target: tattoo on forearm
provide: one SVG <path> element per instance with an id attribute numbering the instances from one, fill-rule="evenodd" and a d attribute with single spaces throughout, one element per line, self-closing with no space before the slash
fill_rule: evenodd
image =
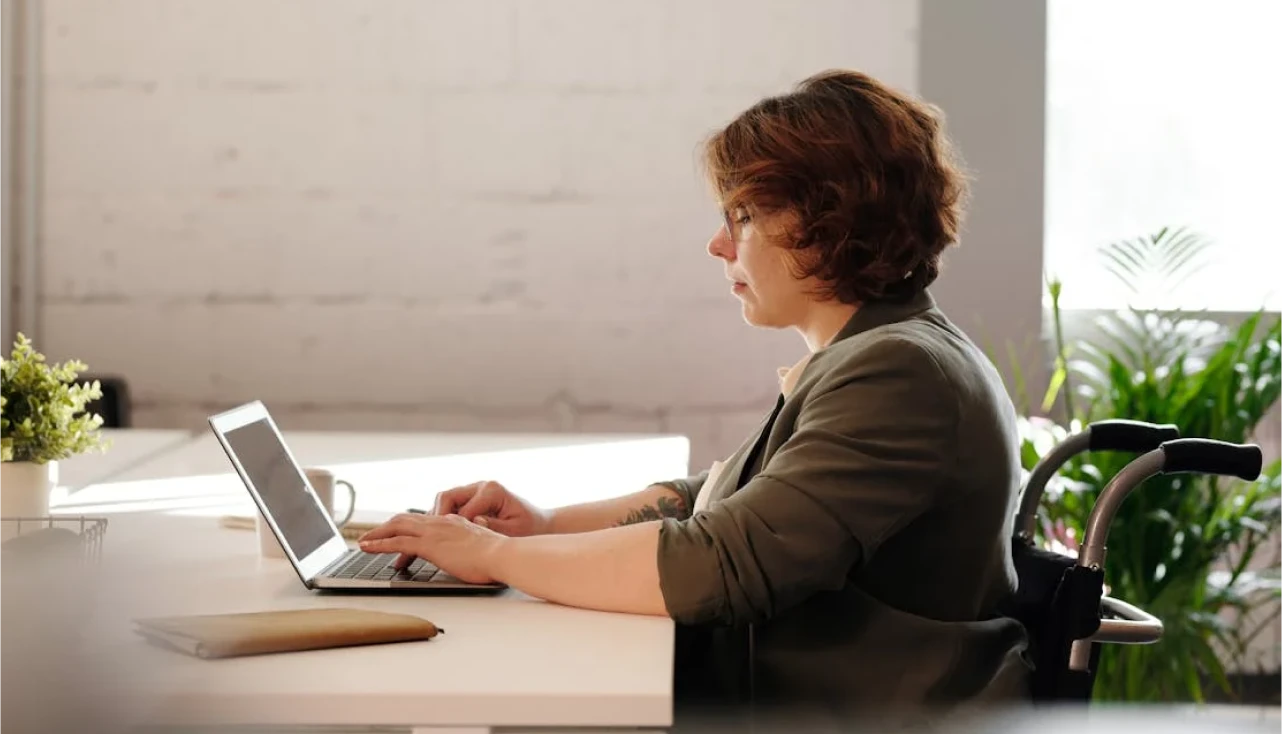
<path id="1" fill-rule="evenodd" d="M 620 526 L 661 519 L 666 517 L 681 518 L 686 514 L 684 503 L 678 497 L 662 496 L 657 501 L 655 505 L 646 506 L 632 510 L 617 524 Z"/>

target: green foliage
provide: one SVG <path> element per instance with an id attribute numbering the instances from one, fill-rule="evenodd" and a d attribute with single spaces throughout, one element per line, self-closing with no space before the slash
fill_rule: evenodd
<path id="1" fill-rule="evenodd" d="M 1105 574 L 1112 595 L 1135 604 L 1164 620 L 1164 640 L 1150 646 L 1104 645 L 1095 692 L 1100 699 L 1135 701 L 1206 700 L 1203 683 L 1210 680 L 1232 695 L 1218 651 L 1236 657 L 1261 630 L 1277 622 L 1274 618 L 1245 625 L 1232 622 L 1279 596 L 1278 568 L 1249 572 L 1246 567 L 1265 550 L 1280 524 L 1279 497 L 1282 490 L 1279 462 L 1273 462 L 1257 482 L 1188 474 L 1154 477 L 1124 501 L 1111 528 Z M 1062 420 L 1026 419 L 1022 461 L 1027 470 L 1054 444 L 1095 419 L 1122 418 L 1177 425 L 1183 435 L 1246 443 L 1278 398 L 1282 383 L 1282 319 L 1255 312 L 1234 328 L 1185 313 L 1131 308 L 1102 316 L 1097 323 L 1098 338 L 1076 344 L 1076 357 L 1064 342 L 1059 305 L 1060 284 L 1054 283 L 1051 290 L 1056 352 L 1047 404 L 1058 406 Z M 1100 451 L 1071 460 L 1049 485 L 1038 513 L 1042 542 L 1076 550 L 1091 508 L 1106 484 L 1135 455 Z M 1164 229 L 1153 236 L 1103 248 L 1114 274 L 1131 284 L 1155 278 L 1157 289 L 1186 275 L 1204 245 L 1199 237 Z"/>
<path id="2" fill-rule="evenodd" d="M 101 416 L 86 412 L 85 406 L 102 395 L 99 383 L 76 384 L 77 375 L 88 367 L 75 360 L 53 365 L 46 364 L 45 356 L 34 350 L 30 341 L 25 335 L 19 333 L 10 358 L 0 362 L 2 381 L 0 385 L 0 461 L 47 463 L 92 450 L 104 450 L 107 446 L 99 431 L 103 421 Z"/>

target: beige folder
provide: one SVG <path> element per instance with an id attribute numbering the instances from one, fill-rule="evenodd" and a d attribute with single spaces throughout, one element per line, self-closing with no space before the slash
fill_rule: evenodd
<path id="1" fill-rule="evenodd" d="M 348 608 L 322 608 L 221 614 L 157 617 L 134 620 L 136 632 L 153 643 L 200 658 L 224 658 L 273 653 L 428 640 L 443 632 L 431 622 L 413 615 Z"/>

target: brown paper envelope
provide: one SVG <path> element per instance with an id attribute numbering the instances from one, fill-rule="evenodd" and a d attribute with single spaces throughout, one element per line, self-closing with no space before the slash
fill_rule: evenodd
<path id="1" fill-rule="evenodd" d="M 201 658 L 223 658 L 272 653 L 427 640 L 443 631 L 429 621 L 412 615 L 351 608 L 324 608 L 223 614 L 158 617 L 134 620 L 137 626 L 134 631 L 155 643 Z"/>

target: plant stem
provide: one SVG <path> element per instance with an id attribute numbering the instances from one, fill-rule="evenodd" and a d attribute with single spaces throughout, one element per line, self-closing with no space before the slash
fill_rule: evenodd
<path id="1" fill-rule="evenodd" d="M 1064 343 L 1061 313 L 1059 302 L 1061 285 L 1053 281 L 1050 288 L 1055 343 L 1056 347 L 1056 359 L 1057 367 L 1063 371 L 1063 390 L 1066 415 L 1066 422 L 1070 427 L 1076 414 L 1073 403 L 1073 390 L 1066 357 L 1066 351 Z"/>

